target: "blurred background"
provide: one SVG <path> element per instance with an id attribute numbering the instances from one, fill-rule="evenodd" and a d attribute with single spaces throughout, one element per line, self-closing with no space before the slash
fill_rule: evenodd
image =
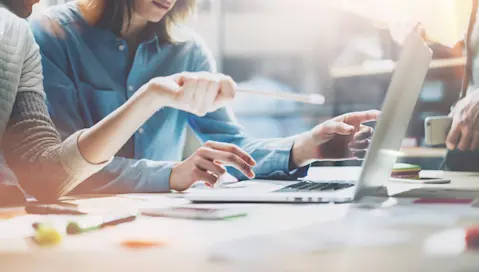
<path id="1" fill-rule="evenodd" d="M 419 21 L 425 26 L 434 54 L 434 62 L 428 75 L 404 142 L 404 147 L 415 149 L 423 146 L 425 116 L 447 115 L 451 106 L 458 97 L 464 62 L 460 44 L 455 44 L 465 31 L 470 10 L 470 0 L 268 0 L 199 0 L 197 14 L 189 23 L 206 41 L 215 56 L 220 72 L 230 75 L 241 85 L 267 90 L 280 90 L 297 93 L 317 93 L 326 96 L 326 105 L 318 106 L 279 101 L 253 96 L 240 96 L 232 106 L 239 122 L 251 136 L 265 138 L 290 136 L 304 131 L 333 116 L 352 111 L 380 108 L 385 95 L 400 47 L 391 35 L 391 25 Z M 421 164 L 425 169 L 438 168 L 442 159 L 441 150 L 424 157 L 420 148 L 415 155 L 404 156 L 403 161 Z M 185 151 L 185 157 L 200 145 L 192 134 Z M 38 13 L 47 6 L 68 2 L 60 0 L 45 0 L 35 9 Z"/>

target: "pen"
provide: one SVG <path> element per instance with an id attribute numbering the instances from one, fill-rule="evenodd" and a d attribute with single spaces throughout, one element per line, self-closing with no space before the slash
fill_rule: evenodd
<path id="1" fill-rule="evenodd" d="M 84 228 L 80 227 L 78 223 L 74 222 L 69 222 L 66 229 L 67 234 L 73 235 L 88 232 L 105 228 L 110 226 L 114 226 L 125 223 L 133 221 L 136 219 L 136 215 L 129 215 L 131 216 L 122 217 L 96 225 Z"/>
<path id="2" fill-rule="evenodd" d="M 85 213 L 80 211 L 76 208 L 66 207 L 59 205 L 52 204 L 49 204 L 45 205 L 28 205 L 25 207 L 25 211 L 29 214 L 42 214 L 46 215 L 50 214 L 61 215 L 84 215 Z"/>
<path id="3" fill-rule="evenodd" d="M 278 99 L 290 101 L 294 101 L 309 104 L 324 104 L 325 100 L 324 96 L 317 94 L 304 95 L 284 92 L 277 92 L 279 91 L 271 92 L 267 92 L 250 89 L 242 88 L 238 88 L 237 91 L 238 93 L 242 93 L 254 95 L 268 96 L 274 99 Z"/>

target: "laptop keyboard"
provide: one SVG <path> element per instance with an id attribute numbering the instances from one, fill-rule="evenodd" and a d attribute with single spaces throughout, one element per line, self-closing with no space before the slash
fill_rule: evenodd
<path id="1" fill-rule="evenodd" d="M 319 182 L 313 181 L 309 181 L 305 180 L 282 188 L 274 192 L 307 192 L 330 191 L 334 191 L 348 188 L 354 186 L 354 182 L 334 181 Z"/>

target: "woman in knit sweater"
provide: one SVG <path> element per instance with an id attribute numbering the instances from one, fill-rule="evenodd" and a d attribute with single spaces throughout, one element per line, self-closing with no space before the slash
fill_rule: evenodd
<path id="1" fill-rule="evenodd" d="M 196 80 L 179 77 L 154 78 L 124 104 L 93 126 L 75 133 L 62 142 L 50 118 L 45 101 L 40 52 L 26 21 L 18 17 L 26 17 L 30 15 L 33 6 L 39 0 L 0 0 L 0 135 L 2 142 L 2 148 L 8 165 L 15 173 L 22 188 L 29 194 L 40 200 L 47 201 L 55 200 L 71 191 L 85 179 L 105 166 L 115 154 L 141 126 L 149 118 L 162 107 L 180 108 L 195 114 L 202 114 L 213 111 L 234 97 L 234 89 L 231 81 L 224 77 L 231 88 L 229 92 L 219 92 L 212 103 L 204 104 L 204 99 L 193 96 L 194 88 L 186 89 L 182 87 Z M 5 192 L 5 187 L 0 187 L 0 203 L 17 202 L 9 198 L 13 195 Z M 248 154 L 238 149 L 223 152 L 230 153 L 252 161 Z"/>

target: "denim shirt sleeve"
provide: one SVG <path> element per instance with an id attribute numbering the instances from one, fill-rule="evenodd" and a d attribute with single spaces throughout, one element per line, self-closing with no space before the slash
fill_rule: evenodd
<path id="1" fill-rule="evenodd" d="M 35 38 L 41 49 L 44 78 L 44 85 L 50 114 L 63 139 L 77 131 L 86 128 L 78 109 L 77 89 L 70 75 L 71 68 L 68 63 L 69 57 L 64 43 L 68 41 L 67 33 L 54 33 L 54 29 L 60 29 L 51 22 L 45 22 L 49 19 L 42 19 L 30 21 Z M 101 171 L 92 176 L 77 187 L 73 193 L 133 193 L 156 192 L 169 192 L 169 178 L 174 162 L 158 162 L 147 160 L 138 160 L 115 157 L 112 162 Z"/>
<path id="2" fill-rule="evenodd" d="M 295 139 L 294 137 L 279 139 L 253 139 L 247 136 L 241 126 L 237 123 L 233 114 L 229 109 L 221 109 L 202 118 L 192 114 L 189 115 L 189 123 L 193 130 L 202 141 L 213 141 L 226 142 L 234 144 L 246 151 L 256 160 L 257 166 L 253 169 L 257 178 L 264 179 L 283 179 L 287 180 L 300 178 L 306 176 L 309 170 L 309 166 L 290 171 L 290 167 L 291 151 L 293 147 Z M 206 47 L 200 42 L 195 51 L 195 57 L 192 66 L 192 70 L 197 71 L 217 72 L 214 59 Z M 239 171 L 230 167 L 227 171 L 242 181 L 247 178 Z"/>

